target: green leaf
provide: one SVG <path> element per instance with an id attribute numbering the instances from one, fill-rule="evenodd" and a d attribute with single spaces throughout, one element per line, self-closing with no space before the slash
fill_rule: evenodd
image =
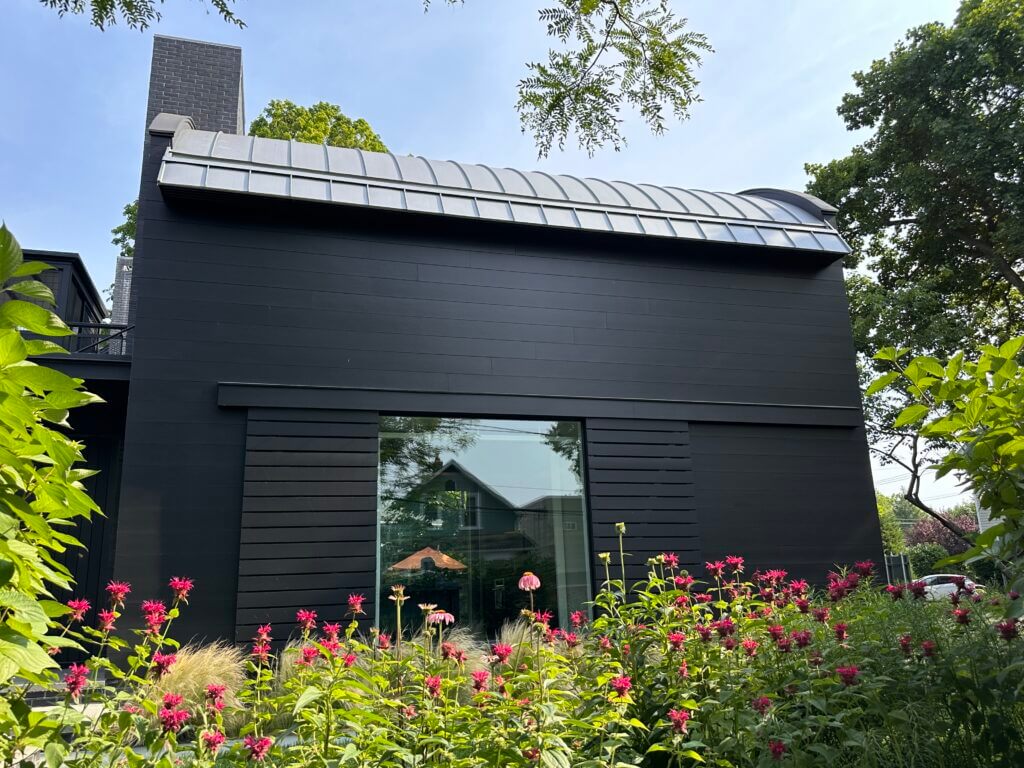
<path id="1" fill-rule="evenodd" d="M 698 753 L 693 750 L 684 750 L 681 754 L 681 756 L 690 758 L 700 763 L 704 763 L 705 759 Z"/>
<path id="2" fill-rule="evenodd" d="M 899 428 L 906 425 L 920 421 L 929 413 L 929 408 L 922 404 L 912 404 L 902 411 L 894 423 L 894 428 Z"/>
<path id="3" fill-rule="evenodd" d="M 73 331 L 54 313 L 40 306 L 21 300 L 12 300 L 0 305 L 0 324 L 16 328 L 23 328 L 34 333 L 46 336 L 60 336 L 73 335 Z"/>
<path id="4" fill-rule="evenodd" d="M 865 393 L 868 397 L 886 388 L 890 384 L 898 378 L 900 374 L 897 372 L 887 372 L 870 383 Z"/>
<path id="5" fill-rule="evenodd" d="M 0 366 L 6 366 L 23 360 L 28 356 L 28 351 L 26 345 L 19 332 L 13 329 L 2 329 L 0 332 Z"/>
<path id="6" fill-rule="evenodd" d="M 60 768 L 64 761 L 66 755 L 66 751 L 65 747 L 57 742 L 51 741 L 46 744 L 44 751 L 47 768 Z"/>
<path id="7" fill-rule="evenodd" d="M 0 228 L 0 285 L 4 285 L 14 274 L 16 269 L 23 263 L 23 256 L 19 243 L 4 223 Z"/>
<path id="8" fill-rule="evenodd" d="M 25 341 L 28 355 L 63 354 L 71 354 L 68 349 L 48 340 L 43 340 L 31 339 Z"/>
<path id="9" fill-rule="evenodd" d="M 0 558 L 0 586 L 4 586 L 10 581 L 13 576 L 15 571 L 15 567 L 14 563 L 6 559 Z"/>
<path id="10" fill-rule="evenodd" d="M 34 280 L 25 280 L 13 284 L 6 287 L 6 290 L 16 293 L 23 296 L 45 302 L 51 306 L 55 306 L 56 304 L 53 292 L 50 288 L 41 282 Z"/>
<path id="11" fill-rule="evenodd" d="M 296 715 L 322 696 L 322 692 L 313 686 L 309 686 L 299 696 L 294 706 L 292 714 Z"/>
<path id="12" fill-rule="evenodd" d="M 10 379 L 16 383 L 28 388 L 39 395 L 49 391 L 76 391 L 81 384 L 83 380 L 72 378 L 54 369 L 29 362 L 12 366 L 7 369 L 7 373 Z"/>
<path id="13" fill-rule="evenodd" d="M 937 377 L 941 379 L 945 377 L 945 370 L 938 360 L 931 357 L 921 356 L 914 359 L 920 369 L 926 373 Z"/>
<path id="14" fill-rule="evenodd" d="M 1015 358 L 1024 346 L 1024 336 L 1020 336 L 1009 340 L 1002 344 L 999 348 L 999 352 L 1000 356 L 1010 359 Z"/>

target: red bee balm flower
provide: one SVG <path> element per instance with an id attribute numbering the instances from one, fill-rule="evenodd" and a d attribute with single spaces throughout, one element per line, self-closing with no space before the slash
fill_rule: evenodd
<path id="1" fill-rule="evenodd" d="M 684 634 L 680 632 L 671 632 L 666 636 L 672 650 L 677 651 L 681 650 L 686 638 Z"/>
<path id="2" fill-rule="evenodd" d="M 705 562 L 705 569 L 707 574 L 717 579 L 722 578 L 725 568 L 725 563 L 722 561 L 714 561 L 712 562 Z"/>
<path id="3" fill-rule="evenodd" d="M 481 692 L 485 690 L 490 676 L 489 672 L 485 670 L 478 670 L 473 672 L 471 676 L 473 681 L 473 688 L 475 692 Z"/>
<path id="4" fill-rule="evenodd" d="M 296 622 L 304 632 L 309 632 L 316 628 L 317 616 L 316 611 L 301 609 L 296 612 Z"/>
<path id="5" fill-rule="evenodd" d="M 909 634 L 905 634 L 900 637 L 898 641 L 901 649 L 905 656 L 909 656 L 911 651 L 912 643 L 912 636 Z"/>
<path id="6" fill-rule="evenodd" d="M 995 627 L 1003 639 L 1008 642 L 1011 641 L 1019 636 L 1019 627 L 1016 619 L 1009 619 L 996 624 Z"/>
<path id="7" fill-rule="evenodd" d="M 826 623 L 829 619 L 830 613 L 828 608 L 816 608 L 812 610 L 812 614 L 815 620 L 821 623 Z"/>
<path id="8" fill-rule="evenodd" d="M 680 665 L 678 669 L 678 673 L 681 678 L 688 678 L 688 665 L 686 660 L 683 660 Z"/>
<path id="9" fill-rule="evenodd" d="M 690 719 L 689 711 L 673 709 L 668 712 L 668 717 L 674 730 L 678 733 L 686 733 L 688 720 Z"/>
<path id="10" fill-rule="evenodd" d="M 116 614 L 110 610 L 103 610 L 98 613 L 99 623 L 99 629 L 103 632 L 108 633 L 114 631 L 115 627 L 114 623 L 116 619 Z"/>
<path id="11" fill-rule="evenodd" d="M 541 585 L 540 579 L 536 575 L 529 571 L 525 571 L 519 580 L 518 585 L 519 589 L 526 592 L 532 592 L 538 590 Z"/>
<path id="12" fill-rule="evenodd" d="M 796 643 L 799 648 L 805 648 L 810 645 L 812 638 L 812 634 L 810 630 L 795 630 L 791 632 L 791 637 Z"/>
<path id="13" fill-rule="evenodd" d="M 744 558 L 737 556 L 727 556 L 725 560 L 726 564 L 731 570 L 734 573 L 742 573 L 744 566 Z"/>
<path id="14" fill-rule="evenodd" d="M 325 622 L 322 626 L 322 631 L 327 638 L 331 640 L 337 641 L 341 630 L 340 624 L 336 623 L 331 623 Z"/>
<path id="15" fill-rule="evenodd" d="M 181 577 L 171 577 L 169 584 L 176 601 L 182 601 L 187 603 L 187 599 L 191 590 L 193 589 L 194 584 L 193 579 Z"/>
<path id="16" fill-rule="evenodd" d="M 772 700 L 766 696 L 761 696 L 756 698 L 752 702 L 752 706 L 754 710 L 763 715 L 766 713 L 771 706 Z"/>
<path id="17" fill-rule="evenodd" d="M 907 587 L 915 599 L 923 599 L 926 594 L 926 584 L 922 581 L 912 581 Z"/>
<path id="18" fill-rule="evenodd" d="M 157 651 L 153 656 L 151 662 L 152 668 L 158 678 L 163 676 L 177 660 L 175 654 L 165 654 Z"/>
<path id="19" fill-rule="evenodd" d="M 674 569 L 679 567 L 679 563 L 680 563 L 678 555 L 674 553 L 663 553 L 662 558 L 665 564 Z"/>
<path id="20" fill-rule="evenodd" d="M 498 643 L 492 646 L 492 651 L 495 657 L 497 657 L 498 662 L 503 664 L 507 662 L 514 650 L 512 646 L 507 644 Z"/>
<path id="21" fill-rule="evenodd" d="M 123 606 L 127 595 L 131 592 L 131 587 L 129 583 L 117 581 L 110 581 L 105 589 L 115 607 Z"/>
<path id="22" fill-rule="evenodd" d="M 756 656 L 757 651 L 759 644 L 757 641 L 751 638 L 745 638 L 741 644 L 747 657 L 752 657 Z"/>
<path id="23" fill-rule="evenodd" d="M 164 707 L 173 708 L 181 704 L 183 700 L 183 695 L 172 693 L 165 693 L 162 699 Z"/>
<path id="24" fill-rule="evenodd" d="M 970 611 L 967 609 L 961 609 L 959 608 L 952 611 L 954 617 L 957 624 L 966 625 L 970 623 Z"/>
<path id="25" fill-rule="evenodd" d="M 937 649 L 937 645 L 934 641 L 926 640 L 921 643 L 921 648 L 924 658 L 930 658 L 935 656 Z"/>
<path id="26" fill-rule="evenodd" d="M 575 610 L 570 615 L 570 621 L 575 628 L 579 628 L 588 623 L 588 618 L 585 612 L 581 610 Z"/>
<path id="27" fill-rule="evenodd" d="M 618 676 L 611 679 L 609 683 L 618 698 L 624 698 L 628 693 L 632 686 L 631 679 L 629 676 Z"/>
<path id="28" fill-rule="evenodd" d="M 71 611 L 71 617 L 73 621 L 79 622 L 83 620 L 85 614 L 90 608 L 90 602 L 85 599 L 74 599 L 68 601 L 67 606 Z"/>
<path id="29" fill-rule="evenodd" d="M 781 741 L 772 739 L 768 743 L 768 747 L 773 759 L 781 761 L 787 750 L 785 744 Z"/>
<path id="30" fill-rule="evenodd" d="M 216 753 L 224 742 L 226 738 L 222 732 L 214 730 L 215 731 L 204 731 L 201 738 L 204 746 L 212 753 Z"/>
<path id="31" fill-rule="evenodd" d="M 435 698 L 440 697 L 441 693 L 442 679 L 438 674 L 433 676 L 429 676 L 424 679 L 424 684 L 427 691 L 430 696 Z"/>
<path id="32" fill-rule="evenodd" d="M 82 690 L 86 687 L 89 670 L 85 665 L 77 664 L 72 664 L 64 680 L 68 693 L 74 701 L 78 701 Z"/>
<path id="33" fill-rule="evenodd" d="M 356 615 L 364 613 L 363 604 L 365 601 L 365 596 L 361 594 L 350 594 L 347 599 L 348 608 L 351 613 Z"/>
<path id="34" fill-rule="evenodd" d="M 840 667 L 836 669 L 836 672 L 840 678 L 841 682 L 846 686 L 851 686 L 856 684 L 859 671 L 858 667 L 851 665 L 844 667 Z"/>
<path id="35" fill-rule="evenodd" d="M 252 651 L 252 656 L 260 663 L 266 664 L 269 660 L 269 655 L 271 647 L 268 641 L 258 640 L 253 644 Z"/>
<path id="36" fill-rule="evenodd" d="M 262 642 L 269 642 L 271 639 L 272 626 L 269 624 L 265 625 L 262 625 L 258 627 L 255 640 Z"/>
<path id="37" fill-rule="evenodd" d="M 342 659 L 343 665 L 347 668 L 351 668 L 355 663 L 357 659 L 356 655 L 352 653 L 347 653 Z"/>
<path id="38" fill-rule="evenodd" d="M 855 572 L 864 577 L 868 577 L 873 573 L 875 566 L 873 561 L 868 560 L 866 561 L 860 561 L 855 563 L 853 567 Z"/>
<path id="39" fill-rule="evenodd" d="M 273 741 L 268 737 L 258 737 L 253 735 L 245 736 L 243 743 L 245 747 L 249 750 L 249 759 L 258 762 L 263 762 L 272 747 Z"/>
<path id="40" fill-rule="evenodd" d="M 301 647 L 301 658 L 296 661 L 296 664 L 304 666 L 312 666 L 318 657 L 319 655 L 319 651 L 316 647 L 308 646 Z"/>
<path id="41" fill-rule="evenodd" d="M 794 603 L 800 613 L 805 614 L 809 613 L 810 605 L 810 601 L 806 598 L 800 597 L 795 600 Z"/>
<path id="42" fill-rule="evenodd" d="M 777 641 L 785 637 L 785 628 L 781 625 L 771 625 L 766 628 L 768 633 L 771 638 Z"/>
<path id="43" fill-rule="evenodd" d="M 158 634 L 163 623 L 167 617 L 167 610 L 165 605 L 162 601 L 146 600 L 141 604 L 141 610 L 144 615 L 148 631 L 153 634 Z"/>
<path id="44" fill-rule="evenodd" d="M 890 584 L 886 586 L 886 592 L 891 596 L 893 600 L 899 600 L 903 597 L 906 586 L 902 584 Z"/>
<path id="45" fill-rule="evenodd" d="M 838 622 L 833 626 L 833 630 L 838 641 L 846 640 L 848 636 L 848 625 L 842 622 Z"/>

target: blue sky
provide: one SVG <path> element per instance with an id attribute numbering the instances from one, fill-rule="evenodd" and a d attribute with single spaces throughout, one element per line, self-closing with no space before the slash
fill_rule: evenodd
<path id="1" fill-rule="evenodd" d="M 163 21 L 143 34 L 119 26 L 100 33 L 79 16 L 62 19 L 35 0 L 4 0 L 4 43 L 0 48 L 5 113 L 0 128 L 0 214 L 25 247 L 81 252 L 98 286 L 110 285 L 115 254 L 108 231 L 120 221 L 121 207 L 137 195 L 150 52 L 153 32 L 243 46 L 248 121 L 273 97 L 304 103 L 325 100 L 340 104 L 349 115 L 366 117 L 393 151 L 438 158 L 729 191 L 758 186 L 803 188 L 805 161 L 825 161 L 844 154 L 860 138 L 847 132 L 834 110 L 852 84 L 851 73 L 886 55 L 909 27 L 935 20 L 950 22 L 958 4 L 952 0 L 874 0 L 767 3 L 754 0 L 706 0 L 674 4 L 715 47 L 699 73 L 703 102 L 694 107 L 691 121 L 672 125 L 666 136 L 652 137 L 637 120 L 627 120 L 628 147 L 619 153 L 605 149 L 592 158 L 572 147 L 538 162 L 531 138 L 521 134 L 513 103 L 526 60 L 542 58 L 549 44 L 536 13 L 545 0 L 468 0 L 459 8 L 437 0 L 425 15 L 420 0 L 309 0 L 298 2 L 243 0 L 236 7 L 249 26 L 242 31 L 227 25 L 198 0 L 166 0 Z M 954 490 L 942 484 L 931 492 L 936 498 Z M 899 474 L 892 470 L 879 473 L 880 483 Z M 898 480 L 882 485 L 884 491 L 898 490 Z M 938 500 L 940 507 L 957 499 L 946 496 Z"/>

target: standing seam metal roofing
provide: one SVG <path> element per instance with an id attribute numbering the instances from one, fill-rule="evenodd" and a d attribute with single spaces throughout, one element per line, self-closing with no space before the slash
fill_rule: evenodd
<path id="1" fill-rule="evenodd" d="M 195 130 L 186 118 L 160 114 L 150 130 L 168 135 L 171 123 L 176 125 L 171 143 L 165 153 L 157 181 L 163 186 L 273 196 L 346 205 L 357 205 L 575 229 L 724 242 L 843 254 L 850 250 L 816 206 L 821 203 L 799 193 L 768 190 L 739 194 L 684 189 L 510 169 L 280 140 Z"/>

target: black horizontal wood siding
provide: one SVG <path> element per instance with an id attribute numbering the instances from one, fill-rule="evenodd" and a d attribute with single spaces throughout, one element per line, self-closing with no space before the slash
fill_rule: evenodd
<path id="1" fill-rule="evenodd" d="M 375 474 L 368 430 L 335 427 L 332 418 L 276 420 L 250 417 L 251 409 L 303 409 L 577 419 L 587 422 L 595 551 L 606 544 L 604 526 L 627 514 L 637 561 L 668 547 L 691 559 L 704 556 L 701 485 L 696 424 L 709 421 L 781 427 L 787 447 L 802 447 L 811 463 L 820 459 L 817 441 L 793 425 L 849 436 L 862 424 L 841 265 L 815 255 L 719 245 L 555 231 L 333 206 L 328 210 L 276 200 L 236 202 L 227 197 L 168 198 L 150 181 L 142 185 L 134 278 L 137 303 L 116 563 L 117 575 L 135 580 L 139 598 L 161 592 L 170 574 L 196 577 L 196 596 L 181 622 L 187 635 L 229 637 L 245 635 L 261 609 L 256 593 L 267 594 L 279 616 L 294 608 L 288 593 L 304 590 L 326 607 L 345 597 L 330 590 L 370 590 L 374 548 L 369 529 Z M 837 530 L 865 530 L 875 510 L 848 503 L 832 519 Z M 834 471 L 868 500 L 870 477 L 865 456 Z M 142 178 L 154 180 L 165 141 L 153 139 L 148 148 Z M 757 524 L 757 510 L 731 505 L 732 527 L 738 531 Z M 284 554 L 318 543 L 301 574 Z M 288 529 L 323 527 L 323 540 L 297 541 Z M 795 515 L 809 515 L 819 504 L 804 494 Z M 864 452 L 863 440 L 833 461 Z M 823 558 L 838 538 L 821 537 Z M 255 525 L 285 515 L 290 525 Z"/>
<path id="2" fill-rule="evenodd" d="M 236 641 L 251 640 L 258 625 L 272 623 L 279 638 L 292 630 L 297 609 L 314 609 L 322 620 L 336 621 L 344 617 L 347 593 L 359 593 L 367 598 L 368 619 L 372 620 L 375 588 L 378 428 L 378 413 L 365 411 L 251 408 L 247 415 L 235 626 Z"/>

